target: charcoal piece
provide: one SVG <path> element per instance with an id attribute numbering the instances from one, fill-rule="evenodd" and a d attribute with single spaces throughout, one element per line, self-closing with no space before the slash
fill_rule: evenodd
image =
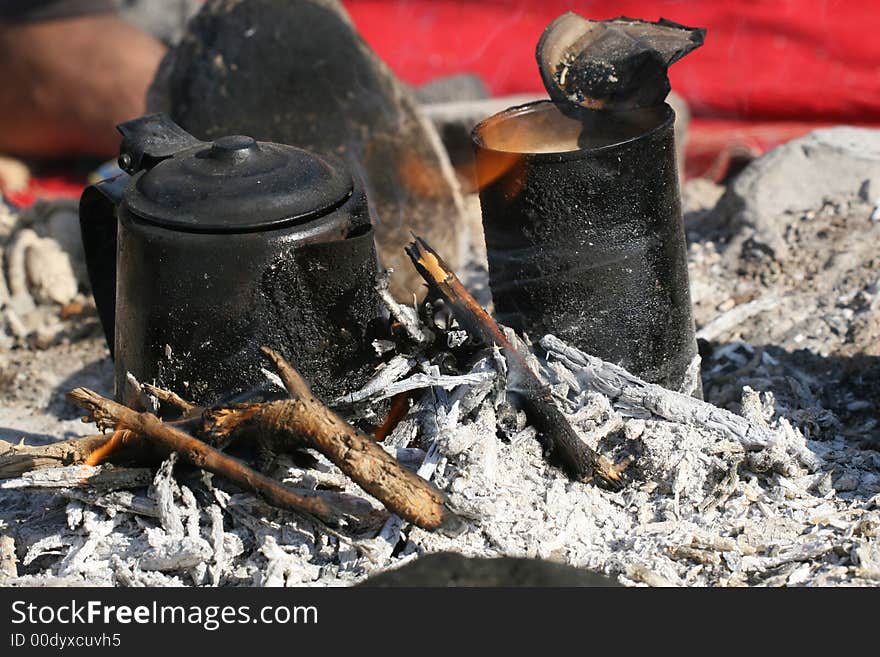
<path id="1" fill-rule="evenodd" d="M 408 300 L 422 285 L 402 250 L 412 230 L 435 242 L 458 265 L 465 246 L 461 195 L 452 168 L 434 127 L 423 117 L 410 91 L 398 81 L 361 38 L 336 0 L 245 0 L 238 2 L 210 0 L 189 24 L 186 35 L 164 60 L 150 94 L 150 111 L 168 111 L 175 121 L 202 140 L 238 133 L 346 158 L 349 167 L 364 178 L 382 264 L 396 269 L 391 284 L 394 295 Z"/>
<path id="2" fill-rule="evenodd" d="M 663 103 L 671 88 L 667 74 L 669 66 L 703 44 L 705 29 L 688 27 L 662 19 L 656 23 L 623 17 L 602 21 L 592 21 L 570 12 L 559 17 L 546 28 L 537 46 L 536 55 L 543 82 L 551 98 L 565 112 L 572 113 L 581 108 L 596 110 L 626 110 L 656 106 Z"/>

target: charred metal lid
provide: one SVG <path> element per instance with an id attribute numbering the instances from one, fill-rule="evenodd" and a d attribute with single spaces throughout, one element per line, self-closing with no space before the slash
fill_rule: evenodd
<path id="1" fill-rule="evenodd" d="M 190 232 L 251 232 L 306 222 L 328 213 L 346 201 L 352 193 L 353 183 L 350 173 L 340 162 L 290 146 L 258 141 L 248 136 L 234 135 L 207 142 L 197 141 L 179 128 L 181 141 L 162 133 L 167 128 L 163 117 L 151 126 L 133 126 L 131 135 L 121 128 L 127 142 L 135 147 L 128 152 L 124 149 L 119 162 L 134 172 L 153 161 L 152 167 L 136 174 L 123 197 L 130 211 L 148 221 L 164 227 Z M 171 154 L 175 142 L 185 147 Z M 151 135 L 143 136 L 150 129 L 157 130 Z M 139 152 L 136 146 L 145 144 Z"/>
<path id="2" fill-rule="evenodd" d="M 553 101 L 565 112 L 578 108 L 617 111 L 662 105 L 671 89 L 667 73 L 669 66 L 703 44 L 706 30 L 682 25 L 663 19 L 653 22 L 624 17 L 598 21 L 586 19 L 571 11 L 557 18 L 546 28 L 537 45 L 536 57 L 544 85 Z"/>

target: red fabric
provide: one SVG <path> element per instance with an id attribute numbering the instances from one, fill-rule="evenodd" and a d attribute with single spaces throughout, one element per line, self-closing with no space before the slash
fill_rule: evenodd
<path id="1" fill-rule="evenodd" d="M 463 71 L 479 72 L 495 95 L 542 90 L 533 52 L 542 30 L 558 15 L 570 10 L 589 18 L 608 18 L 623 15 L 652 20 L 663 17 L 688 25 L 708 28 L 705 45 L 672 67 L 672 87 L 686 98 L 697 116 L 771 120 L 787 119 L 868 122 L 880 120 L 880 3 L 873 0 L 413 0 L 344 0 L 345 5 L 365 39 L 402 79 L 418 84 L 440 76 Z"/>
<path id="2" fill-rule="evenodd" d="M 600 19 L 624 15 L 651 20 L 663 17 L 683 24 L 708 28 L 705 45 L 671 68 L 672 87 L 689 101 L 694 117 L 689 135 L 687 170 L 690 175 L 700 175 L 732 151 L 758 153 L 824 125 L 839 123 L 880 125 L 880 2 L 871 0 L 343 0 L 362 36 L 403 80 L 417 85 L 440 76 L 467 71 L 480 74 L 494 95 L 543 91 L 533 53 L 541 32 L 557 15 L 572 10 L 586 17 Z"/>
<path id="3" fill-rule="evenodd" d="M 880 1 L 868 0 L 342 0 L 364 38 L 402 79 L 416 85 L 450 73 L 477 72 L 495 95 L 543 91 L 534 57 L 534 48 L 543 29 L 559 14 L 571 10 L 589 18 L 608 18 L 623 15 L 652 20 L 661 17 L 708 30 L 705 45 L 671 68 L 672 87 L 689 101 L 694 117 L 689 135 L 687 170 L 690 175 L 702 174 L 731 152 L 760 152 L 821 125 L 840 123 L 880 125 Z M 38 179 L 16 200 L 26 205 L 36 197 L 79 194 L 79 186 L 73 181 Z"/>
<path id="4" fill-rule="evenodd" d="M 86 181 L 82 177 L 74 175 L 37 175 L 30 177 L 26 190 L 4 193 L 5 199 L 14 205 L 21 208 L 28 207 L 40 199 L 48 200 L 53 199 L 65 199 L 78 198 L 86 185 Z"/>

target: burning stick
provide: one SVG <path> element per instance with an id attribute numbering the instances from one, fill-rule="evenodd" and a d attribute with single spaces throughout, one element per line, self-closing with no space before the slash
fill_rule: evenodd
<path id="1" fill-rule="evenodd" d="M 529 367 L 525 359 L 506 338 L 498 325 L 475 300 L 438 254 L 418 237 L 405 249 L 416 268 L 432 289 L 446 301 L 456 318 L 471 336 L 488 344 L 496 344 L 501 350 L 508 363 L 508 390 L 520 399 L 527 416 L 550 444 L 553 453 L 570 476 L 583 479 L 595 476 L 611 488 L 618 488 L 621 484 L 620 473 L 625 466 L 616 466 L 585 444 L 577 435 L 566 418 L 554 403 L 549 388 L 541 383 Z"/>
<path id="2" fill-rule="evenodd" d="M 409 391 L 399 393 L 392 398 L 390 407 L 383 422 L 373 430 L 373 438 L 378 442 L 383 442 L 387 436 L 391 434 L 395 428 L 406 415 L 410 407 L 410 400 L 413 394 Z"/>
<path id="3" fill-rule="evenodd" d="M 292 399 L 258 404 L 248 404 L 206 411 L 203 431 L 208 437 L 221 438 L 240 432 L 256 432 L 266 441 L 288 445 L 305 443 L 316 448 L 362 488 L 379 500 L 391 511 L 425 529 L 453 533 L 460 529 L 462 522 L 446 505 L 445 496 L 430 483 L 402 466 L 370 437 L 350 425 L 316 398 L 308 385 L 294 368 L 277 353 L 265 346 L 262 351 L 271 359 Z"/>
<path id="4" fill-rule="evenodd" d="M 131 431 L 124 429 L 118 429 L 111 434 L 109 440 L 89 454 L 84 461 L 84 465 L 96 466 L 106 459 L 112 453 L 122 446 L 130 443 L 135 437 Z"/>
<path id="5" fill-rule="evenodd" d="M 299 373 L 274 351 L 264 348 L 293 399 L 267 403 L 243 404 L 228 408 L 207 409 L 202 412 L 202 433 L 206 439 L 224 442 L 249 434 L 274 445 L 313 446 L 323 453 L 366 491 L 382 502 L 389 510 L 423 528 L 453 533 L 462 528 L 461 520 L 446 507 L 444 495 L 431 484 L 403 467 L 370 437 L 354 428 L 316 399 Z M 114 428 L 113 437 L 97 436 L 82 444 L 77 440 L 64 454 L 72 454 L 64 460 L 81 463 L 101 461 L 120 442 L 130 443 L 132 438 L 143 437 L 163 451 L 175 451 L 193 465 L 215 473 L 261 495 L 274 505 L 312 515 L 326 522 L 337 522 L 344 514 L 320 498 L 299 494 L 150 413 L 141 413 L 84 388 L 76 388 L 68 397 L 91 413 L 87 418 L 102 428 Z M 171 393 L 151 386 L 147 391 L 193 417 L 200 410 Z M 9 463 L 9 476 L 28 468 L 34 455 L 29 454 L 26 463 Z"/>
<path id="6" fill-rule="evenodd" d="M 222 453 L 190 435 L 163 422 L 151 413 L 135 411 L 85 388 L 77 388 L 69 393 L 69 398 L 91 414 L 83 421 L 93 421 L 102 428 L 122 426 L 136 433 L 164 450 L 177 452 L 191 464 L 222 476 L 245 488 L 260 494 L 274 505 L 314 516 L 325 522 L 336 523 L 343 515 L 320 498 L 300 495 L 274 480 L 254 470 L 237 460 Z"/>
<path id="7" fill-rule="evenodd" d="M 146 410 L 141 403 L 141 398 L 144 391 L 155 397 L 159 402 L 175 408 L 184 416 L 197 416 L 203 409 L 188 402 L 175 393 L 147 384 L 141 384 L 129 372 L 128 377 L 129 383 L 132 387 L 132 393 L 127 406 L 139 411 Z M 129 430 L 117 427 L 107 442 L 89 454 L 84 463 L 91 466 L 96 466 L 106 460 L 121 448 L 137 444 L 138 436 Z"/>

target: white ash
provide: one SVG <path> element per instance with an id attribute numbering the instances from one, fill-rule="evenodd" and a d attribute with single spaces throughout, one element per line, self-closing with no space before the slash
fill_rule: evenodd
<path id="1" fill-rule="evenodd" d="M 626 419 L 617 438 L 599 443 L 605 454 L 634 453 L 633 483 L 621 493 L 609 493 L 592 485 L 569 481 L 545 461 L 535 441 L 502 442 L 495 435 L 493 408 L 485 403 L 473 425 L 459 429 L 468 438 L 452 437 L 446 465 L 434 480 L 451 493 L 451 503 L 473 518 L 467 534 L 452 540 L 415 529 L 408 534 L 414 550 L 453 550 L 473 555 L 507 555 L 549 558 L 622 576 L 627 583 L 698 585 L 873 583 L 872 566 L 864 568 L 853 554 L 874 555 L 880 518 L 880 482 L 876 452 L 863 452 L 863 461 L 835 454 L 844 441 L 806 444 L 823 461 L 813 476 L 800 465 L 786 477 L 761 470 L 761 451 L 750 453 L 723 431 L 657 419 Z M 843 492 L 828 486 L 827 477 L 842 470 L 853 473 Z M 779 431 L 799 433 L 782 418 L 774 419 Z M 597 422 L 610 413 L 597 404 Z M 762 408 L 773 409 L 771 397 L 762 398 Z"/>
<path id="2" fill-rule="evenodd" d="M 841 437 L 821 441 L 807 440 L 785 417 L 779 417 L 772 396 L 745 391 L 746 426 L 804 446 L 815 458 L 815 473 L 794 458 L 782 474 L 771 466 L 780 455 L 731 434 L 729 429 L 664 419 L 644 408 L 643 418 L 588 385 L 591 374 L 566 360 L 538 358 L 542 373 L 583 438 L 611 458 L 634 457 L 627 488 L 609 493 L 590 482 L 573 482 L 547 461 L 529 426 L 509 440 L 499 437 L 496 410 L 505 399 L 500 387 L 487 379 L 446 391 L 440 386 L 428 388 L 398 430 L 410 421 L 406 442 L 417 445 L 404 451 L 390 444 L 386 447 L 448 492 L 451 505 L 468 521 L 465 533 L 451 539 L 396 521 L 318 454 L 316 467 L 304 468 L 280 459 L 276 464 L 288 485 L 355 497 L 374 512 L 374 522 L 355 537 L 341 537 L 293 514 L 272 508 L 249 493 L 234 492 L 214 477 L 191 473 L 174 477 L 174 458 L 161 466 L 150 488 L 104 494 L 74 488 L 57 496 L 36 491 L 19 503 L 5 535 L 15 537 L 19 575 L 5 578 L 6 585 L 70 582 L 106 585 L 350 585 L 379 570 L 401 565 L 423 551 L 452 550 L 469 555 L 542 557 L 615 574 L 628 584 L 669 585 L 739 585 L 878 584 L 878 529 L 880 525 L 880 459 L 876 451 L 856 450 Z M 492 368 L 492 358 L 477 363 L 476 373 Z"/>

